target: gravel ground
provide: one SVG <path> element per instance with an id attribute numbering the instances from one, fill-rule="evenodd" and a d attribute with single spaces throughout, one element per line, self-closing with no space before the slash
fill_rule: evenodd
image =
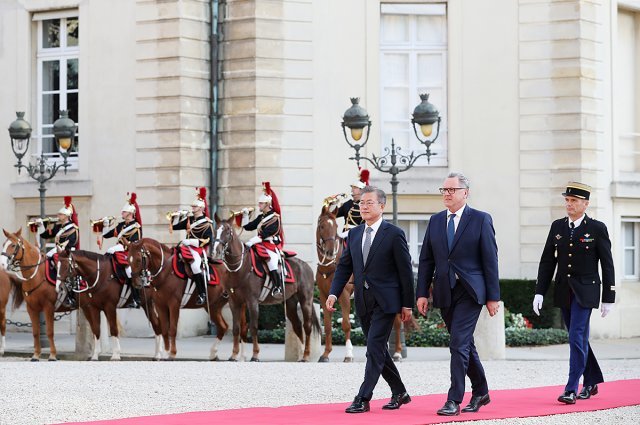
<path id="1" fill-rule="evenodd" d="M 25 358 L 1 358 L 0 363 L 0 425 L 15 424 L 21 425 L 71 421 L 109 419 L 146 415 L 257 406 L 278 406 L 305 403 L 345 402 L 345 407 L 357 391 L 364 371 L 363 362 L 348 364 L 336 362 L 325 364 L 280 363 L 180 362 L 76 362 L 70 361 L 29 363 Z M 501 389 L 564 384 L 568 366 L 567 361 L 488 361 L 484 363 L 491 389 Z M 478 425 L 502 423 L 511 424 L 573 424 L 578 422 L 593 424 L 640 424 L 640 406 L 548 417 L 466 422 Z M 410 394 L 446 393 L 448 386 L 448 361 L 417 362 L 406 361 L 397 365 Z M 640 378 L 640 359 L 628 360 L 604 360 L 600 362 L 607 380 Z M 384 381 L 376 389 L 375 398 L 386 398 L 390 394 Z"/>

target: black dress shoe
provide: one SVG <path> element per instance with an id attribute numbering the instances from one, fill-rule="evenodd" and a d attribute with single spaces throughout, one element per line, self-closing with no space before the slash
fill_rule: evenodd
<path id="1" fill-rule="evenodd" d="M 386 404 L 381 409 L 388 410 L 392 410 L 399 409 L 401 405 L 410 403 L 411 399 L 407 392 L 402 392 L 404 393 L 396 394 L 392 395 L 391 400 Z"/>
<path id="2" fill-rule="evenodd" d="M 488 394 L 481 396 L 472 396 L 472 397 L 469 403 L 466 407 L 462 409 L 462 412 L 477 412 L 481 407 L 490 403 L 490 398 Z"/>
<path id="3" fill-rule="evenodd" d="M 558 401 L 567 404 L 575 404 L 576 402 L 576 393 L 573 391 L 566 391 L 558 397 Z"/>
<path id="4" fill-rule="evenodd" d="M 597 383 L 596 385 L 584 386 L 583 387 L 582 391 L 577 395 L 577 399 L 585 400 L 590 398 L 590 397 L 595 395 L 598 394 L 598 388 Z"/>
<path id="5" fill-rule="evenodd" d="M 441 409 L 437 411 L 437 414 L 443 416 L 456 416 L 460 414 L 460 410 L 459 403 L 456 402 L 451 400 L 448 400 Z"/>
<path id="6" fill-rule="evenodd" d="M 345 410 L 346 413 L 362 413 L 367 412 L 370 410 L 369 401 L 364 399 L 357 395 L 351 405 L 347 408 Z"/>

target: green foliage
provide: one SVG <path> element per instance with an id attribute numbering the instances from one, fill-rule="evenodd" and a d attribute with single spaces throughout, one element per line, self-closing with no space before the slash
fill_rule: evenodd
<path id="1" fill-rule="evenodd" d="M 510 328 L 505 330 L 506 344 L 511 347 L 524 346 L 548 345 L 557 344 L 564 344 L 568 342 L 568 334 L 566 330 L 560 329 L 530 329 L 524 328 L 516 329 Z"/>
<path id="2" fill-rule="evenodd" d="M 535 292 L 535 280 L 516 280 L 504 279 L 500 281 L 502 301 L 507 309 L 514 314 L 520 313 L 532 324 L 534 329 L 547 328 L 561 328 L 561 321 L 560 310 L 553 306 L 553 283 L 544 299 L 544 308 L 540 311 L 541 315 L 537 316 L 532 309 L 532 303 Z"/>
<path id="3" fill-rule="evenodd" d="M 280 304 L 275 304 L 273 305 L 261 305 L 259 308 L 259 313 L 258 330 L 266 330 L 283 329 L 285 326 L 284 305 Z M 247 318 L 248 321 L 248 315 Z"/>

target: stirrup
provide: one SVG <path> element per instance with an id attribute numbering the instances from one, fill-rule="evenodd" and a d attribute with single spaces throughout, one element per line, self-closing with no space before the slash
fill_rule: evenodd
<path id="1" fill-rule="evenodd" d="M 199 294 L 197 297 L 196 301 L 196 305 L 204 305 L 206 302 L 206 295 L 202 294 Z"/>

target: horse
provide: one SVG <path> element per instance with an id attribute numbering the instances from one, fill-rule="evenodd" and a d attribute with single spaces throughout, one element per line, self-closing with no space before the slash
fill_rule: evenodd
<path id="1" fill-rule="evenodd" d="M 152 298 L 164 334 L 169 334 L 165 342 L 165 348 L 169 353 L 169 360 L 174 360 L 177 353 L 176 340 L 178 320 L 181 308 L 193 309 L 208 308 L 210 320 L 216 324 L 217 336 L 212 345 L 209 358 L 213 361 L 218 360 L 218 346 L 228 329 L 228 325 L 222 316 L 222 309 L 228 301 L 228 297 L 223 288 L 223 284 L 211 285 L 207 284 L 208 303 L 200 306 L 196 304 L 197 292 L 188 293 L 185 278 L 177 275 L 173 267 L 174 261 L 183 261 L 178 258 L 174 258 L 177 254 L 174 249 L 151 238 L 145 238 L 127 245 L 129 261 L 132 271 L 132 280 L 134 285 L 139 288 L 144 288 L 144 292 Z M 228 277 L 226 270 L 219 264 L 213 264 L 221 282 L 225 282 Z"/>
<path id="2" fill-rule="evenodd" d="M 5 337 L 6 333 L 6 307 L 12 288 L 12 284 L 10 279 L 10 275 L 3 269 L 5 268 L 0 267 L 0 336 L 0 357 L 4 354 L 6 343 Z"/>
<path id="3" fill-rule="evenodd" d="M 117 310 L 127 303 L 131 296 L 131 291 L 119 281 L 110 257 L 81 249 L 68 252 L 64 251 L 60 253 L 58 259 L 59 263 L 58 280 L 67 283 L 68 287 L 76 288 L 78 303 L 89 323 L 91 330 L 94 335 L 94 346 L 90 360 L 97 361 L 100 353 L 100 325 L 101 319 L 100 312 L 104 312 L 107 320 L 111 337 L 112 355 L 111 360 L 117 361 L 121 359 L 121 352 L 117 319 Z M 164 356 L 160 344 L 161 328 L 153 310 L 152 302 L 147 296 L 143 301 L 144 310 L 151 324 L 156 336 L 156 352 L 153 359 L 158 360 Z M 80 279 L 85 279 L 82 284 Z"/>
<path id="4" fill-rule="evenodd" d="M 343 241 L 338 235 L 338 223 L 335 215 L 328 206 L 323 206 L 317 222 L 316 233 L 316 247 L 318 259 L 316 279 L 319 290 L 321 305 L 323 312 L 325 336 L 325 349 L 318 362 L 328 362 L 332 347 L 332 313 L 326 309 L 326 301 L 328 297 L 332 280 L 343 251 Z M 341 325 L 345 336 L 345 345 L 346 351 L 344 362 L 353 362 L 353 347 L 351 341 L 351 326 L 350 322 L 351 298 L 354 288 L 351 280 L 345 287 L 338 300 L 342 315 L 342 321 Z"/>
<path id="5" fill-rule="evenodd" d="M 46 332 L 50 347 L 49 361 L 57 361 L 57 351 L 54 340 L 54 312 L 66 312 L 74 310 L 66 307 L 61 303 L 55 286 L 48 283 L 45 274 L 45 270 L 48 261 L 45 255 L 36 247 L 23 238 L 20 228 L 14 234 L 2 229 L 7 239 L 3 246 L 1 255 L 6 257 L 5 262 L 8 271 L 14 272 L 16 277 L 22 282 L 19 286 L 12 280 L 12 285 L 16 287 L 13 307 L 17 308 L 26 300 L 28 313 L 32 324 L 32 330 L 34 345 L 34 352 L 30 361 L 39 361 L 41 353 L 39 312 L 44 312 Z"/>
<path id="6" fill-rule="evenodd" d="M 249 315 L 249 325 L 251 332 L 253 344 L 253 353 L 250 361 L 259 361 L 258 327 L 259 305 L 285 303 L 285 311 L 295 333 L 304 345 L 303 355 L 300 361 L 305 362 L 309 361 L 312 328 L 321 333 L 319 320 L 313 307 L 314 279 L 313 272 L 308 264 L 297 258 L 288 258 L 295 281 L 294 283 L 284 283 L 284 297 L 275 299 L 270 292 L 260 301 L 263 290 L 263 279 L 254 273 L 252 265 L 250 250 L 240 240 L 233 226 L 234 216 L 226 220 L 221 220 L 215 215 L 216 229 L 213 250 L 216 259 L 221 259 L 228 273 L 224 283 L 230 297 L 230 305 L 233 316 L 233 326 L 234 344 L 232 356 L 229 360 L 236 361 L 239 351 L 239 332 L 243 306 L 247 308 Z M 301 308 L 303 317 L 302 324 L 297 313 L 298 304 Z"/>

